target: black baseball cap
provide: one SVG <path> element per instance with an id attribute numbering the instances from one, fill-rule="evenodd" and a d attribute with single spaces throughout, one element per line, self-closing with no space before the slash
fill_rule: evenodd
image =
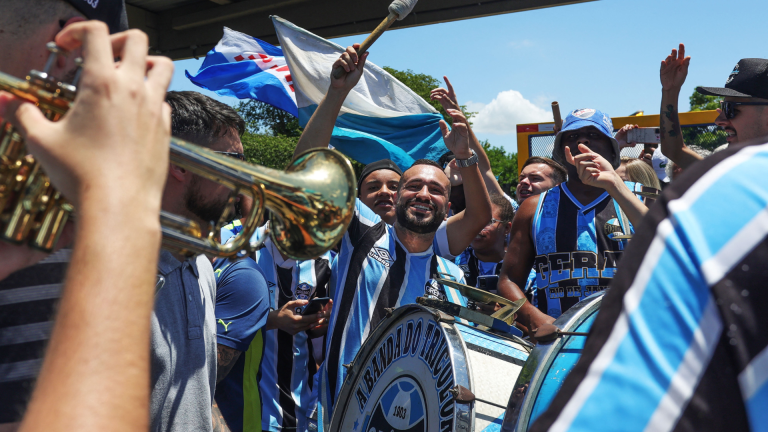
<path id="1" fill-rule="evenodd" d="M 710 96 L 731 97 L 747 97 L 768 99 L 768 60 L 756 58 L 746 58 L 739 61 L 734 68 L 727 80 L 724 88 L 712 87 L 697 87 L 696 89 L 699 93 Z"/>
<path id="2" fill-rule="evenodd" d="M 87 18 L 90 20 L 98 20 L 107 24 L 112 34 L 128 30 L 128 23 L 124 0 L 66 0 Z"/>
<path id="3" fill-rule="evenodd" d="M 402 170 L 392 161 L 388 159 L 383 159 L 366 165 L 361 174 L 358 180 L 357 188 L 358 190 L 358 196 L 360 193 L 360 189 L 363 182 L 366 177 L 372 173 L 376 171 L 384 169 L 393 171 L 402 177 Z"/>

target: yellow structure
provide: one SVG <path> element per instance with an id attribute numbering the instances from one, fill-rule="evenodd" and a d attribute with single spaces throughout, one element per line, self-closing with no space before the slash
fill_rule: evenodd
<path id="1" fill-rule="evenodd" d="M 518 155 L 518 170 L 531 155 L 532 141 L 537 137 L 551 137 L 554 142 L 554 123 L 549 122 L 547 123 L 517 124 L 517 131 Z M 705 126 L 710 126 L 714 127 L 714 121 L 718 115 L 716 111 L 699 111 L 695 112 L 686 112 L 679 115 L 682 127 Z M 642 115 L 612 118 L 613 126 L 617 130 L 628 124 L 635 124 L 641 127 L 658 127 L 660 122 L 660 116 L 658 115 Z M 551 148 L 549 154 L 544 154 L 534 151 L 534 156 L 542 156 L 551 157 Z"/>

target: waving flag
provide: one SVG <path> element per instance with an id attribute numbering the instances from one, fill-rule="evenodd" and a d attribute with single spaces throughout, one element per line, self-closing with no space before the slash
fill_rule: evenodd
<path id="1" fill-rule="evenodd" d="M 230 96 L 242 99 L 254 99 L 268 103 L 298 117 L 294 85 L 285 58 L 281 49 L 248 35 L 224 27 L 224 35 L 220 42 L 208 53 L 197 75 L 193 76 L 186 70 L 186 75 L 194 84 L 224 96 Z"/>
<path id="2" fill-rule="evenodd" d="M 442 116 L 422 98 L 381 68 L 368 61 L 360 81 L 346 98 L 335 126 L 330 145 L 354 159 L 365 164 L 387 158 L 392 160 L 403 170 L 409 168 L 416 159 L 425 158 L 436 160 L 447 152 L 438 123 Z M 278 17 L 272 16 L 273 22 L 292 77 L 295 90 L 300 124 L 304 127 L 329 88 L 332 65 L 343 51 L 343 47 L 321 38 Z"/>

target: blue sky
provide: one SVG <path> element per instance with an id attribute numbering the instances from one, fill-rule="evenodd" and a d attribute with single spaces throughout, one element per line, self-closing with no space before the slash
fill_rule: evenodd
<path id="1" fill-rule="evenodd" d="M 391 31 L 384 34 L 371 49 L 370 60 L 379 65 L 425 73 L 439 78 L 447 74 L 456 89 L 459 101 L 479 113 L 474 126 L 480 138 L 511 151 L 516 151 L 515 124 L 551 120 L 550 101 L 558 100 L 564 113 L 577 108 L 591 107 L 603 110 L 614 116 L 626 116 L 640 109 L 650 114 L 659 113 L 660 89 L 658 72 L 660 61 L 682 41 L 692 59 L 688 79 L 682 91 L 681 110 L 688 107 L 688 97 L 697 85 L 722 86 L 733 67 L 740 58 L 751 57 L 767 58 L 765 20 L 768 15 L 768 2 L 755 0 L 602 0 L 593 2 Z M 186 79 L 183 71 L 197 72 L 202 59 L 177 61 L 171 90 L 201 90 Z M 333 39 L 337 43 L 346 46 L 364 39 L 365 35 Z M 237 100 L 202 91 L 229 104 L 235 104 Z"/>

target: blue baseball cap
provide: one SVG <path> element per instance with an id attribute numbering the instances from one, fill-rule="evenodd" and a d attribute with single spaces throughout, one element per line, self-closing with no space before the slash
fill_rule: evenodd
<path id="1" fill-rule="evenodd" d="M 611 118 L 607 114 L 595 109 L 586 108 L 574 110 L 566 117 L 561 130 L 556 136 L 553 151 L 553 159 L 567 167 L 567 162 L 564 155 L 564 150 L 561 144 L 561 137 L 566 132 L 592 126 L 596 128 L 610 139 L 612 143 L 614 151 L 613 159 L 609 156 L 605 158 L 612 164 L 614 169 L 618 168 L 621 162 L 619 145 L 613 135 L 613 126 Z"/>

